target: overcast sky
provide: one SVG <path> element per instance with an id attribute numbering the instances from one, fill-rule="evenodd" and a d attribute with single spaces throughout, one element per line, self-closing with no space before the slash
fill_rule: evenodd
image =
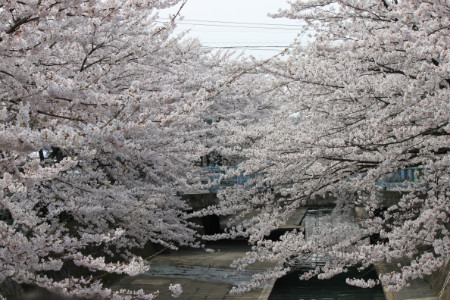
<path id="1" fill-rule="evenodd" d="M 283 46 L 289 45 L 295 38 L 297 34 L 299 22 L 294 20 L 280 19 L 274 19 L 267 16 L 268 13 L 273 13 L 277 12 L 279 8 L 287 8 L 288 6 L 285 0 L 188 0 L 181 13 L 185 19 L 178 24 L 179 31 L 190 29 L 189 36 L 197 36 L 205 47 L 233 47 L 238 50 L 245 49 L 246 53 L 253 55 L 259 58 L 269 57 L 283 50 Z M 164 12 L 159 15 L 163 18 L 168 12 Z"/>

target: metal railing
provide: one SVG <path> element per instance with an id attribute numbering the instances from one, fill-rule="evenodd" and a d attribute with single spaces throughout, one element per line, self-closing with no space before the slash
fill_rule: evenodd
<path id="1" fill-rule="evenodd" d="M 214 166 L 208 166 L 202 167 L 203 175 L 202 183 L 208 186 L 207 191 L 211 193 L 216 193 L 221 190 L 229 188 L 234 188 L 237 186 L 243 186 L 248 189 L 255 187 L 255 183 L 250 183 L 251 180 L 263 175 L 259 173 L 256 174 L 246 175 L 242 172 L 232 177 L 226 177 L 224 176 L 229 169 L 237 170 L 238 166 L 220 166 L 216 165 Z M 420 182 L 422 175 L 422 168 L 407 168 L 395 172 L 381 180 L 375 183 L 376 185 L 384 190 L 389 190 L 394 189 L 405 188 L 412 182 Z M 177 192 L 183 194 L 185 192 Z"/>
<path id="2" fill-rule="evenodd" d="M 389 176 L 377 182 L 376 185 L 386 190 L 398 188 L 406 188 L 410 182 L 419 182 L 421 179 L 423 173 L 421 168 L 406 168 L 393 173 Z"/>

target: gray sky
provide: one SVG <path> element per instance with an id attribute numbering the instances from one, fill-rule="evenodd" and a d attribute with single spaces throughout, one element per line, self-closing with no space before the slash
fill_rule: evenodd
<path id="1" fill-rule="evenodd" d="M 284 49 L 280 47 L 267 47 L 270 46 L 287 46 L 294 40 L 298 32 L 298 27 L 299 21 L 283 19 L 274 19 L 267 16 L 268 13 L 273 13 L 277 12 L 279 8 L 287 8 L 287 3 L 283 0 L 188 0 L 181 13 L 184 17 L 183 21 L 179 22 L 178 27 L 178 31 L 190 30 L 189 36 L 198 37 L 204 46 L 209 47 L 238 47 L 234 49 L 239 51 L 243 49 L 249 54 L 259 58 L 264 58 L 269 57 Z M 167 12 L 161 12 L 160 17 L 167 16 Z M 171 9 L 172 13 L 178 9 Z"/>

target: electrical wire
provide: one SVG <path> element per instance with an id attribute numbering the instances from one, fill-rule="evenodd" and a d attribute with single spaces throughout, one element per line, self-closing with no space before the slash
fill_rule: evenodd
<path id="1" fill-rule="evenodd" d="M 241 22 L 212 21 L 208 20 L 181 20 L 183 21 L 178 21 L 177 25 L 184 25 L 201 26 L 208 27 L 231 28 L 244 28 L 257 29 L 274 30 L 295 31 L 299 31 L 299 26 L 295 25 L 283 24 L 259 23 Z M 160 23 L 165 23 L 162 21 L 156 21 Z M 165 17 L 160 20 L 166 19 Z"/>
<path id="2" fill-rule="evenodd" d="M 262 51 L 279 52 L 285 49 L 291 48 L 293 47 L 285 46 L 235 46 L 207 46 L 205 45 L 201 48 L 207 49 L 211 49 L 234 50 L 243 50 L 258 51 Z"/>
<path id="3" fill-rule="evenodd" d="M 213 48 L 232 49 L 249 49 L 268 48 L 284 48 L 282 49 L 289 48 L 293 48 L 289 46 L 273 45 L 258 45 L 250 46 L 252 45 L 238 46 L 208 46 L 206 45 L 202 47 L 209 48 Z"/>
<path id="4" fill-rule="evenodd" d="M 211 27 L 230 28 L 243 28 L 260 29 L 273 30 L 294 31 L 298 31 L 298 29 L 291 28 L 273 27 L 252 26 L 245 26 L 241 25 L 237 26 L 231 25 L 210 24 L 194 23 L 182 22 L 184 23 L 178 23 L 179 27 L 181 25 L 189 25 L 198 26 Z M 164 22 L 161 22 L 157 21 L 157 22 L 162 23 Z"/>
<path id="5" fill-rule="evenodd" d="M 225 30 L 232 30 L 242 29 L 271 30 L 286 31 L 290 32 L 299 30 L 299 25 L 275 23 L 238 22 L 230 21 L 218 21 L 195 19 L 185 19 L 177 22 L 178 25 L 185 25 L 211 27 L 217 27 L 223 29 L 216 32 L 226 32 Z M 219 46 L 215 46 L 208 42 L 204 42 L 202 48 L 207 49 L 239 50 L 262 51 L 279 52 L 284 49 L 293 48 L 288 45 L 251 45 L 247 42 L 243 45 L 234 45 L 237 43 L 231 42 L 227 43 L 230 45 Z M 161 18 L 158 22 L 163 23 L 162 20 L 171 20 L 167 18 Z M 244 32 L 240 30 L 239 33 Z M 257 30 L 252 32 L 258 32 Z"/>
<path id="6" fill-rule="evenodd" d="M 262 23 L 248 22 L 244 22 L 224 21 L 217 21 L 209 20 L 191 19 L 186 19 L 177 22 L 195 22 L 210 23 L 229 24 L 248 25 L 256 25 L 267 26 L 265 25 L 272 26 L 294 27 L 298 29 L 299 25 L 290 24 L 274 23 Z M 165 18 L 160 18 L 163 20 L 169 20 L 171 19 Z"/>

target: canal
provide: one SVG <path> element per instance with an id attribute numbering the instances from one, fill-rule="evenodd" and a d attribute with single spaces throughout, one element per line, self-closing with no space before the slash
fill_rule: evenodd
<path id="1" fill-rule="evenodd" d="M 216 299 L 239 300 L 267 299 L 274 300 L 278 299 L 301 300 L 329 300 L 333 299 L 344 300 L 385 300 L 382 288 L 364 289 L 347 285 L 344 280 L 348 277 L 356 277 L 361 276 L 365 279 L 374 279 L 378 276 L 374 271 L 366 272 L 362 275 L 351 269 L 345 275 L 339 275 L 327 280 L 319 280 L 315 278 L 305 281 L 300 281 L 299 276 L 308 269 L 325 264 L 327 257 L 321 254 L 304 258 L 299 257 L 294 266 L 294 271 L 276 281 L 271 292 L 261 288 L 239 296 L 233 296 L 228 294 L 231 288 L 241 282 L 249 281 L 254 274 L 262 272 L 270 268 L 275 267 L 276 263 L 263 262 L 254 264 L 246 271 L 237 272 L 229 266 L 234 260 L 239 258 L 252 249 L 245 240 L 209 242 L 208 248 L 214 249 L 216 253 L 208 253 L 201 249 L 183 249 L 158 255 L 150 260 L 151 269 L 145 273 L 132 277 L 127 277 L 114 284 L 111 288 L 117 290 L 124 288 L 135 290 L 142 289 L 146 292 L 160 291 L 158 299 L 165 300 L 173 299 L 168 290 L 169 284 L 180 283 L 183 288 L 183 293 L 179 299 Z M 349 223 L 356 229 L 358 225 L 352 216 L 331 216 L 331 209 L 309 209 L 303 216 L 301 224 L 305 229 L 307 239 L 314 238 L 314 233 L 329 226 L 335 226 L 339 223 Z"/>

